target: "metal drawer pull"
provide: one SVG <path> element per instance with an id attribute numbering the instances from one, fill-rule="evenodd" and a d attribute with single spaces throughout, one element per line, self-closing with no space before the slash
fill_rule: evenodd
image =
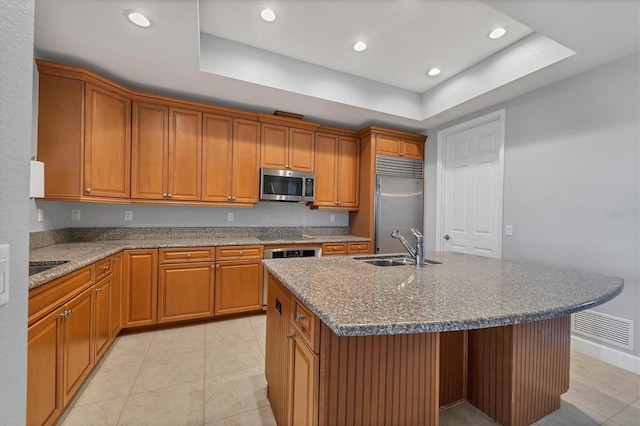
<path id="1" fill-rule="evenodd" d="M 294 337 L 294 334 L 292 333 L 290 334 L 286 334 L 286 337 L 289 338 L 289 339 Z"/>
<path id="2" fill-rule="evenodd" d="M 106 265 L 101 268 L 106 271 L 107 270 L 109 270 L 110 266 L 108 265 Z"/>
<path id="3" fill-rule="evenodd" d="M 300 314 L 296 314 L 295 319 L 297 320 L 295 321 L 301 322 L 305 320 L 305 319 L 304 315 Z"/>

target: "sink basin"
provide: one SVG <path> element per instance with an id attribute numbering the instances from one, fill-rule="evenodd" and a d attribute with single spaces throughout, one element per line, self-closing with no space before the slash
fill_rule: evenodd
<path id="1" fill-rule="evenodd" d="M 375 266 L 381 266 L 385 267 L 390 266 L 405 266 L 409 265 L 414 266 L 415 262 L 412 258 L 406 257 L 393 256 L 391 257 L 359 257 L 353 258 Z M 426 263 L 431 264 L 441 264 L 441 262 L 429 260 L 427 258 Z"/>
<path id="2" fill-rule="evenodd" d="M 31 276 L 41 272 L 43 272 L 57 266 L 67 263 L 69 261 L 46 261 L 42 262 L 29 262 L 29 276 Z"/>
<path id="3" fill-rule="evenodd" d="M 375 258 L 371 259 L 360 259 L 364 262 L 376 266 L 398 266 L 415 265 L 414 259 L 406 258 Z"/>

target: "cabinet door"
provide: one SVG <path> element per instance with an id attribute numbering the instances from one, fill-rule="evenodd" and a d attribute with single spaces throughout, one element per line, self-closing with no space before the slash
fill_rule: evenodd
<path id="1" fill-rule="evenodd" d="M 62 366 L 62 349 L 61 344 L 63 340 L 62 320 L 61 315 L 65 309 L 61 308 L 52 312 L 28 328 L 27 373 L 27 407 L 26 420 L 28 425 L 39 425 L 52 424 L 61 412 L 63 407 L 61 370 Z"/>
<path id="2" fill-rule="evenodd" d="M 268 397 L 277 425 L 289 425 L 289 379 L 290 375 L 289 362 L 289 347 L 287 335 L 289 327 L 290 305 L 290 293 L 269 273 L 267 277 L 267 298 L 265 364 L 265 374 L 268 385 Z"/>
<path id="3" fill-rule="evenodd" d="M 408 158 L 419 160 L 423 160 L 424 155 L 423 153 L 424 147 L 424 143 L 420 142 L 403 141 L 402 143 L 401 152 L 403 157 Z"/>
<path id="4" fill-rule="evenodd" d="M 394 156 L 400 156 L 400 145 L 401 141 L 399 138 L 377 135 L 376 140 L 376 153 L 385 155 Z"/>
<path id="5" fill-rule="evenodd" d="M 202 112 L 175 108 L 169 108 L 169 181 L 167 198 L 174 200 L 199 200 L 201 191 L 201 166 L 202 134 Z"/>
<path id="6" fill-rule="evenodd" d="M 214 263 L 209 262 L 205 263 L 166 265 L 159 267 L 158 290 L 158 323 L 210 317 L 214 315 Z"/>
<path id="7" fill-rule="evenodd" d="M 289 392 L 290 396 L 291 416 L 291 424 L 296 425 L 307 425 L 312 426 L 318 424 L 318 388 L 319 384 L 318 379 L 318 355 L 314 354 L 305 344 L 302 338 L 292 328 L 289 333 L 294 335 L 290 340 L 291 344 L 290 358 L 291 378 L 291 386 Z"/>
<path id="8" fill-rule="evenodd" d="M 94 364 L 93 327 L 94 329 L 93 306 L 94 289 L 90 288 L 65 305 L 66 313 L 63 323 L 64 330 L 63 357 L 63 400 L 65 407 L 91 370 Z"/>
<path id="9" fill-rule="evenodd" d="M 168 174 L 168 108 L 164 106 L 139 102 L 133 102 L 132 155 L 131 197 L 141 199 L 164 199 L 167 192 Z"/>
<path id="10" fill-rule="evenodd" d="M 112 257 L 112 304 L 111 327 L 111 339 L 116 338 L 122 327 L 122 306 L 123 302 L 122 295 L 122 267 L 123 263 L 122 260 L 123 256 L 121 252 Z"/>
<path id="11" fill-rule="evenodd" d="M 338 136 L 318 133 L 316 136 L 315 161 L 315 173 L 316 177 L 315 188 L 315 198 L 314 205 L 323 206 L 335 206 L 338 199 L 336 192 L 337 182 L 336 183 L 337 171 L 336 156 L 338 144 Z"/>
<path id="12" fill-rule="evenodd" d="M 338 160 L 337 183 L 338 202 L 340 207 L 359 207 L 359 168 L 360 164 L 359 147 L 360 143 L 358 139 L 345 137 L 341 137 L 339 143 L 337 156 Z"/>
<path id="13" fill-rule="evenodd" d="M 94 317 L 95 328 L 94 345 L 94 358 L 97 362 L 109 346 L 112 336 L 111 332 L 112 328 L 112 307 L 113 279 L 111 275 L 95 284 L 94 289 L 95 294 Z"/>
<path id="14" fill-rule="evenodd" d="M 288 139 L 289 135 L 287 127 L 283 126 L 268 124 L 261 124 L 261 167 L 265 168 L 280 169 L 285 169 L 288 165 L 288 147 L 289 143 Z"/>
<path id="15" fill-rule="evenodd" d="M 257 203 L 259 200 L 259 154 L 260 150 L 259 135 L 259 123 L 254 121 L 246 120 L 234 119 L 233 126 L 233 158 L 231 194 L 234 202 L 245 203 Z"/>
<path id="16" fill-rule="evenodd" d="M 263 277 L 263 269 L 261 260 L 251 260 L 249 261 L 233 261 L 217 262 L 216 267 L 215 290 L 215 314 L 219 315 L 246 312 L 257 311 L 262 310 Z"/>
<path id="17" fill-rule="evenodd" d="M 85 145 L 84 195 L 103 197 L 130 198 L 130 172 L 131 164 L 130 160 L 131 144 L 131 101 L 126 97 L 87 83 L 86 88 L 85 121 Z"/>
<path id="18" fill-rule="evenodd" d="M 232 134 L 232 118 L 210 114 L 204 114 L 203 119 L 203 143 L 202 166 L 202 200 L 223 202 L 230 201 L 231 194 Z"/>
<path id="19" fill-rule="evenodd" d="M 314 172 L 314 166 L 315 132 L 306 130 L 291 128 L 289 135 L 289 158 L 288 165 L 290 169 L 307 172 Z"/>
<path id="20" fill-rule="evenodd" d="M 152 250 L 127 250 L 124 252 L 123 271 L 123 306 L 124 310 L 123 317 L 123 327 L 128 327 L 155 324 L 157 311 L 157 265 L 158 251 L 154 249 Z"/>

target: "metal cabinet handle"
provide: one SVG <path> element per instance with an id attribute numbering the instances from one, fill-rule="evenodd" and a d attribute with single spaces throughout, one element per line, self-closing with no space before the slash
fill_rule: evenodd
<path id="1" fill-rule="evenodd" d="M 171 192 L 170 194 L 169 192 L 167 195 L 168 198 L 171 198 L 172 196 Z"/>
<path id="2" fill-rule="evenodd" d="M 237 197 L 233 196 L 230 198 L 234 201 L 237 199 L 235 198 Z"/>
<path id="3" fill-rule="evenodd" d="M 216 264 L 215 267 L 216 268 L 220 268 L 220 264 Z"/>
<path id="4" fill-rule="evenodd" d="M 230 200 L 232 199 L 232 196 L 228 196 L 227 199 Z"/>
<path id="5" fill-rule="evenodd" d="M 240 256 L 244 255 L 243 254 L 243 250 L 240 250 L 239 253 Z"/>
<path id="6" fill-rule="evenodd" d="M 187 252 L 186 255 L 187 258 L 191 258 L 191 253 L 189 252 Z"/>
<path id="7" fill-rule="evenodd" d="M 445 240 L 449 240 L 450 238 L 450 237 L 448 234 L 443 237 Z"/>
<path id="8" fill-rule="evenodd" d="M 287 332 L 286 337 L 290 339 L 294 337 L 294 333 L 288 333 Z"/>
<path id="9" fill-rule="evenodd" d="M 168 197 L 167 196 L 167 193 L 163 193 L 162 196 L 164 198 Z"/>
<path id="10" fill-rule="evenodd" d="M 86 188 L 85 192 L 87 193 L 91 193 L 91 188 Z"/>
<path id="11" fill-rule="evenodd" d="M 99 292 L 103 289 L 101 288 L 96 288 L 95 291 L 97 292 Z"/>
<path id="12" fill-rule="evenodd" d="M 105 271 L 109 270 L 110 266 L 108 265 L 106 265 L 101 268 Z"/>
<path id="13" fill-rule="evenodd" d="M 295 317 L 296 321 L 300 322 L 304 321 L 305 318 L 304 315 L 298 314 L 297 313 Z"/>

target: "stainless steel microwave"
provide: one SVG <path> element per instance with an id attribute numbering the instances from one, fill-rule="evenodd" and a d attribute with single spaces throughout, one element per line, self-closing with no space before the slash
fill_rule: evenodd
<path id="1" fill-rule="evenodd" d="M 262 167 L 260 175 L 260 200 L 284 201 L 303 202 L 313 202 L 315 199 L 315 174 L 288 170 L 268 169 Z"/>

